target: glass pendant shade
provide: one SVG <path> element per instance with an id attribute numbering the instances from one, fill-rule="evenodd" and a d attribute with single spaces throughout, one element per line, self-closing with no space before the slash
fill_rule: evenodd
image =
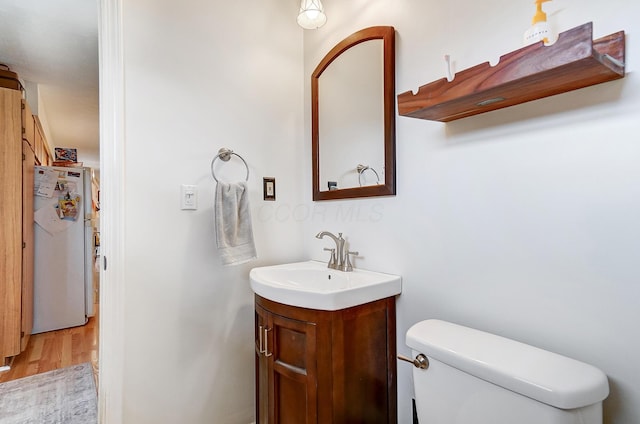
<path id="1" fill-rule="evenodd" d="M 297 20 L 298 25 L 306 29 L 316 29 L 322 26 L 326 23 L 327 18 L 324 12 L 321 0 L 301 0 L 301 4 L 299 13 Z"/>

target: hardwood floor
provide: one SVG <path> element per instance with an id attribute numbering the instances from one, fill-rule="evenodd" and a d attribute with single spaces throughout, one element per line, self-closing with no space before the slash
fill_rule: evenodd
<path id="1" fill-rule="evenodd" d="M 54 331 L 32 335 L 24 352 L 15 357 L 9 371 L 0 372 L 0 383 L 69 366 L 87 362 L 91 362 L 97 381 L 98 359 L 98 332 L 99 328 L 98 321 L 98 308 L 96 304 L 96 315 L 90 318 L 87 324 L 83 326 Z"/>

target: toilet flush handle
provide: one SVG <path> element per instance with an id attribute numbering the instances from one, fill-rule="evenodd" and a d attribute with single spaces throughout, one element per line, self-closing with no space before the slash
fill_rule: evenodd
<path id="1" fill-rule="evenodd" d="M 429 368 L 429 362 L 427 357 L 423 354 L 418 354 L 415 359 L 412 359 L 403 355 L 398 354 L 400 355 L 397 355 L 398 359 L 411 363 L 417 368 L 425 370 Z"/>

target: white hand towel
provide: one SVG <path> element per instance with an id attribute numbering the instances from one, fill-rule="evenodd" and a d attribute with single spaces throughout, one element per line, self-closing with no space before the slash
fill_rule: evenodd
<path id="1" fill-rule="evenodd" d="M 253 237 L 249 203 L 248 188 L 246 182 L 232 183 L 217 182 L 214 208 L 217 246 L 220 252 L 222 265 L 239 265 L 257 258 Z"/>

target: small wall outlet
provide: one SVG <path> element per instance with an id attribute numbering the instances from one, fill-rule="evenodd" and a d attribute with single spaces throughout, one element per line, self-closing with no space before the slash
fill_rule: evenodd
<path id="1" fill-rule="evenodd" d="M 263 199 L 266 200 L 271 201 L 275 201 L 276 197 L 276 195 L 275 178 L 271 177 L 264 177 L 263 180 Z"/>
<path id="2" fill-rule="evenodd" d="M 183 184 L 181 187 L 181 210 L 197 210 L 197 186 L 193 185 L 189 185 Z"/>

